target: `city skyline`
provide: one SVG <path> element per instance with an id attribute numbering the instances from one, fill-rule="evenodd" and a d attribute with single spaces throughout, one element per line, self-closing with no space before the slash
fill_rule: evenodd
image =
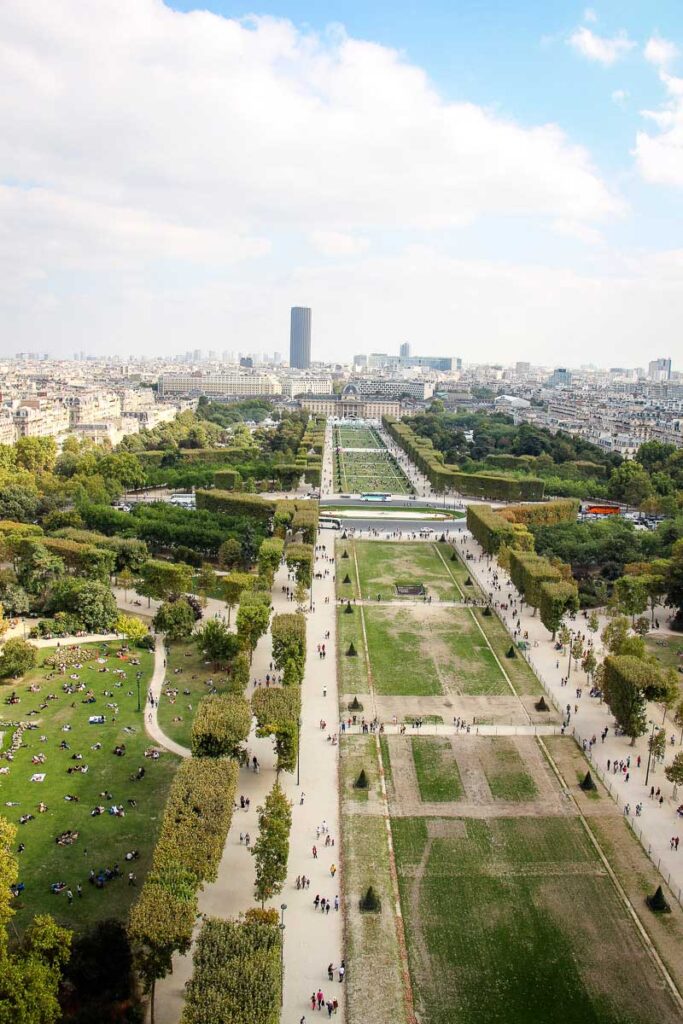
<path id="1" fill-rule="evenodd" d="M 659 351 L 676 354 L 683 311 L 683 259 L 681 251 L 683 11 L 670 0 L 658 0 L 653 9 L 612 0 L 591 8 L 524 2 L 511 8 L 500 0 L 452 5 L 426 0 L 417 17 L 411 4 L 340 2 L 322 17 L 312 4 L 271 0 L 254 15 L 233 1 L 100 0 L 83 16 L 76 0 L 8 0 L 0 10 L 0 25 L 7 56 L 0 70 L 3 163 L 0 315 L 4 349 L 94 354 L 195 350 L 286 351 L 284 312 L 298 296 L 317 311 L 314 359 L 348 361 L 356 351 L 392 351 L 408 338 L 414 350 L 476 362 L 551 365 L 571 350 L 575 364 L 646 366 Z"/>

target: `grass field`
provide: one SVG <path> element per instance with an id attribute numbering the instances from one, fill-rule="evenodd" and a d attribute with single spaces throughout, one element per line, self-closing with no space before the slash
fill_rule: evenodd
<path id="1" fill-rule="evenodd" d="M 367 667 L 360 614 L 360 610 L 357 606 L 351 614 L 346 614 L 343 607 L 338 607 L 337 612 L 337 663 L 340 694 L 368 693 L 368 686 Z M 352 642 L 357 653 L 355 657 L 345 655 Z"/>
<path id="2" fill-rule="evenodd" d="M 221 693 L 230 692 L 230 682 L 224 673 L 214 671 L 210 663 L 206 662 L 193 643 L 174 643 L 168 645 L 167 669 L 158 709 L 158 720 L 163 731 L 171 738 L 183 746 L 190 747 L 192 724 L 200 699 L 213 691 Z M 177 675 L 175 669 L 181 670 Z"/>
<path id="3" fill-rule="evenodd" d="M 392 820 L 403 912 L 408 938 L 411 973 L 421 1020 L 428 1024 L 619 1024 L 678 1021 L 679 1016 L 577 818 L 522 818 L 488 820 L 404 818 Z"/>
<path id="4" fill-rule="evenodd" d="M 398 595 L 396 591 L 396 583 L 422 584 L 434 600 L 456 601 L 462 598 L 451 576 L 438 555 L 435 545 L 422 542 L 388 543 L 376 541 L 355 541 L 354 545 L 361 585 L 361 594 L 355 592 L 353 596 L 374 599 L 380 594 L 382 600 L 420 600 L 416 597 Z M 351 574 L 354 581 L 356 574 Z"/>
<path id="5" fill-rule="evenodd" d="M 408 481 L 402 471 L 387 450 L 377 451 L 353 451 L 341 449 L 334 456 L 335 491 L 348 493 L 375 492 L 385 492 L 393 494 L 409 494 L 412 490 Z"/>
<path id="6" fill-rule="evenodd" d="M 450 742 L 444 737 L 411 737 L 412 753 L 421 801 L 427 802 L 446 802 L 462 800 L 463 787 Z"/>
<path id="7" fill-rule="evenodd" d="M 472 695 L 497 695 L 511 693 L 508 684 L 484 638 L 479 631 L 469 611 L 463 608 L 440 608 L 436 606 L 405 607 L 378 604 L 364 607 L 368 646 L 376 693 L 387 695 L 433 695 L 447 693 L 462 693 Z"/>
<path id="8" fill-rule="evenodd" d="M 647 652 L 654 655 L 662 667 L 666 669 L 673 668 L 677 670 L 683 666 L 683 639 L 679 639 L 674 637 L 668 637 L 664 640 L 659 640 L 652 637 L 645 637 Z M 683 673 L 678 673 L 679 687 L 683 692 Z"/>
<path id="9" fill-rule="evenodd" d="M 335 447 L 352 448 L 362 448 L 366 449 L 377 448 L 385 448 L 384 444 L 373 427 L 365 425 L 345 425 L 335 427 L 334 443 Z"/>
<path id="10" fill-rule="evenodd" d="M 133 867 L 140 883 L 148 868 L 165 800 L 178 759 L 164 752 L 157 762 L 143 756 L 150 743 L 144 732 L 143 718 L 153 655 L 140 651 L 132 652 L 140 666 L 115 656 L 115 644 L 97 646 L 105 661 L 90 661 L 47 679 L 51 670 L 41 662 L 55 650 L 47 647 L 40 651 L 41 664 L 21 681 L 2 691 L 16 690 L 21 703 L 3 709 L 3 718 L 33 722 L 38 728 L 24 733 L 22 746 L 9 764 L 9 774 L 0 776 L 0 800 L 4 816 L 16 823 L 23 814 L 35 814 L 34 819 L 18 827 L 17 842 L 26 845 L 19 857 L 19 878 L 27 888 L 15 902 L 17 928 L 24 928 L 35 913 L 50 912 L 62 923 L 78 929 L 107 917 L 124 918 L 137 891 L 120 877 L 98 889 L 88 884 L 88 870 L 112 867 L 117 862 L 125 872 L 125 853 L 136 848 L 141 855 Z M 125 818 L 105 813 L 93 818 L 90 810 L 99 805 L 109 808 L 113 803 L 124 805 Z M 50 884 L 64 880 L 76 898 L 70 908 L 65 894 L 51 895 Z M 74 845 L 58 845 L 55 838 L 69 829 L 80 833 Z M 66 694 L 63 685 L 84 682 L 89 690 Z M 137 711 L 136 671 L 141 671 L 141 712 Z M 105 724 L 88 724 L 88 716 L 105 714 Z M 136 783 L 130 780 L 139 767 L 145 767 L 145 777 Z M 87 764 L 88 772 L 67 774 L 68 768 Z M 46 773 L 42 783 L 28 781 L 37 771 Z M 114 747 L 125 743 L 125 756 L 114 756 Z M 45 764 L 32 764 L 32 757 L 45 754 Z M 95 703 L 83 703 L 90 688 L 95 696 Z M 76 897 L 77 883 L 83 885 L 83 898 Z M 31 684 L 40 686 L 40 693 L 28 692 Z M 41 800 L 48 808 L 43 814 L 37 810 Z M 78 797 L 78 802 L 65 801 L 66 794 Z M 56 695 L 56 700 L 44 701 L 48 694 Z M 69 749 L 58 748 L 63 740 Z"/>
<path id="11" fill-rule="evenodd" d="M 502 737 L 486 740 L 486 747 L 483 759 L 484 770 L 491 793 L 494 798 L 505 801 L 531 801 L 537 796 L 537 789 L 532 775 L 525 770 L 524 763 L 512 740 Z"/>

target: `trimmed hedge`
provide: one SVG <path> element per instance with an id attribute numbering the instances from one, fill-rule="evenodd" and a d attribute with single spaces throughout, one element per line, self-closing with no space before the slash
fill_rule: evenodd
<path id="1" fill-rule="evenodd" d="M 171 785 L 159 836 L 153 857 L 153 870 L 161 871 L 179 864 L 192 873 L 198 887 L 205 881 L 215 881 L 227 834 L 231 823 L 238 776 L 238 762 L 229 758 L 188 758 L 181 762 Z"/>
<path id="2" fill-rule="evenodd" d="M 196 501 L 197 509 L 205 509 L 215 513 L 234 516 L 251 516 L 264 522 L 268 521 L 275 512 L 275 502 L 255 495 L 219 490 L 196 490 Z"/>
<path id="3" fill-rule="evenodd" d="M 279 1024 L 281 1011 L 280 931 L 276 915 L 263 916 L 256 920 L 253 915 L 241 920 L 206 919 L 197 939 L 193 959 L 194 968 L 193 977 L 187 984 L 181 1024 Z"/>
<path id="4" fill-rule="evenodd" d="M 54 532 L 54 537 L 67 539 L 79 543 L 88 544 L 114 552 L 116 559 L 115 567 L 118 572 L 126 567 L 136 571 L 148 556 L 147 544 L 142 540 L 107 535 L 94 531 L 72 528 L 63 528 Z"/>
<path id="5" fill-rule="evenodd" d="M 106 581 L 114 572 L 116 557 L 114 551 L 104 549 L 91 544 L 78 543 L 69 539 L 57 537 L 42 537 L 40 541 L 48 551 L 62 560 L 67 568 L 74 570 L 78 574 L 90 578 Z"/>
<path id="6" fill-rule="evenodd" d="M 518 478 L 492 473 L 462 473 L 457 466 L 444 465 L 442 453 L 435 451 L 431 440 L 417 436 L 407 424 L 385 415 L 382 421 L 385 428 L 390 435 L 427 477 L 434 489 L 440 492 L 454 490 L 472 496 L 506 501 L 519 500 L 537 501 L 543 499 L 545 484 L 543 480 L 532 477 Z"/>
<path id="7" fill-rule="evenodd" d="M 301 683 L 304 674 L 306 654 L 306 621 L 304 615 L 300 613 L 281 613 L 273 616 L 271 623 L 271 631 L 273 660 L 278 670 L 285 672 L 285 680 L 288 684 L 293 682 Z M 293 665 L 295 678 L 291 678 L 290 673 Z"/>
<path id="8" fill-rule="evenodd" d="M 193 757 L 239 757 L 241 746 L 246 740 L 249 734 L 251 723 L 251 712 L 248 702 L 243 696 L 232 694 L 218 694 L 205 696 L 199 703 L 192 726 L 191 739 Z"/>
<path id="9" fill-rule="evenodd" d="M 234 469 L 223 469 L 215 472 L 213 475 L 214 486 L 219 489 L 230 491 L 234 491 L 241 483 L 242 479 L 240 473 Z"/>

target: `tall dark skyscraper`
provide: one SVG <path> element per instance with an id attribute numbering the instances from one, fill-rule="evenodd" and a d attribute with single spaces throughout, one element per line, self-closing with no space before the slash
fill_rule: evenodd
<path id="1" fill-rule="evenodd" d="M 290 366 L 294 368 L 309 369 L 311 360 L 311 309 L 307 307 L 291 307 L 290 337 Z"/>

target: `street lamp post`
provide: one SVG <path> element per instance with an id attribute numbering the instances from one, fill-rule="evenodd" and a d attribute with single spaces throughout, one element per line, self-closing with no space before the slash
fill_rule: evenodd
<path id="1" fill-rule="evenodd" d="M 284 902 L 281 906 L 281 921 L 279 926 L 281 935 L 281 1006 L 283 1005 L 284 999 L 284 935 L 285 929 L 284 918 L 284 914 L 288 906 Z"/>
<path id="2" fill-rule="evenodd" d="M 297 721 L 297 776 L 296 783 L 298 787 L 300 783 L 300 731 L 302 723 L 301 717 L 299 717 Z"/>
<path id="3" fill-rule="evenodd" d="M 652 752 L 653 739 L 655 730 L 657 727 L 653 721 L 649 721 L 652 726 L 651 734 L 648 746 L 649 747 L 647 768 L 646 772 L 646 776 L 645 785 L 647 786 L 649 779 L 650 768 L 651 764 Z"/>

